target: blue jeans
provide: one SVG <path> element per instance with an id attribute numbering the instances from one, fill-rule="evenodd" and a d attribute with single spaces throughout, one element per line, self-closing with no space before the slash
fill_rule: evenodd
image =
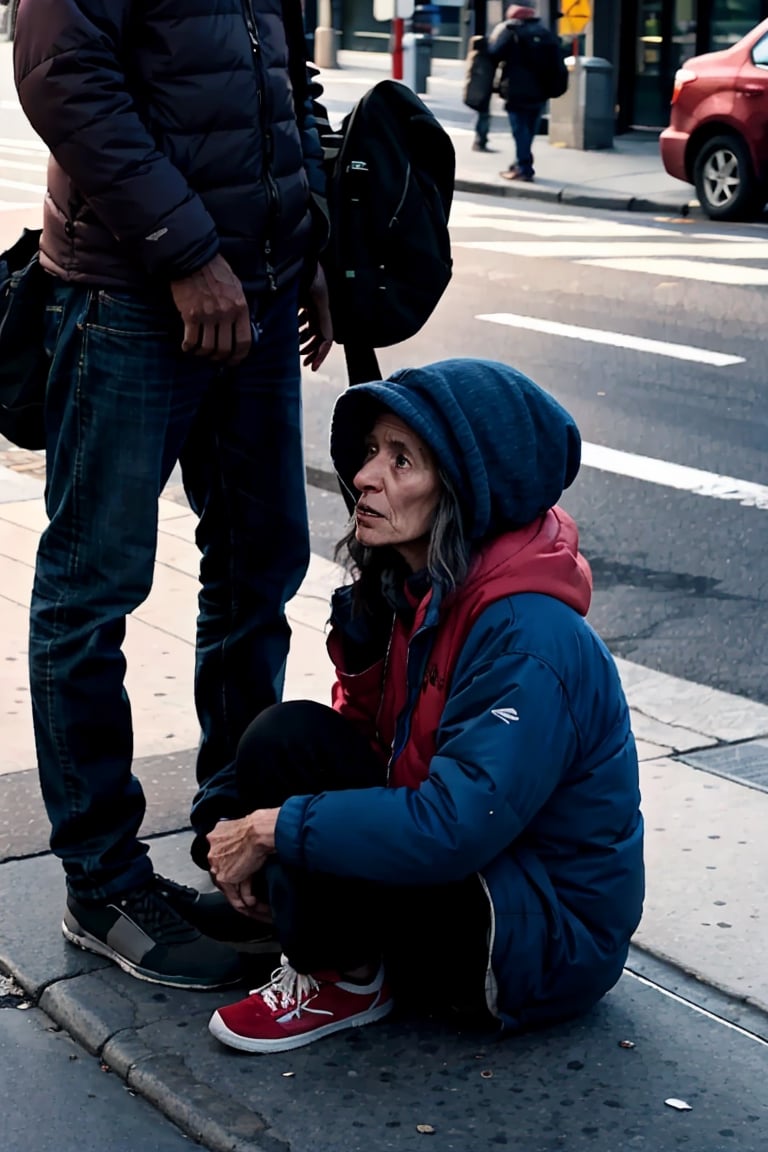
<path id="1" fill-rule="evenodd" d="M 508 118 L 516 149 L 516 163 L 523 176 L 534 176 L 532 148 L 533 141 L 536 134 L 542 111 L 541 105 L 530 108 L 507 109 Z"/>
<path id="2" fill-rule="evenodd" d="M 489 134 L 491 121 L 491 114 L 488 108 L 477 113 L 475 128 L 475 142 L 482 146 L 486 146 Z"/>
<path id="3" fill-rule="evenodd" d="M 30 674 L 35 734 L 42 791 L 52 829 L 51 848 L 63 862 L 70 889 L 85 901 L 112 898 L 149 879 L 152 869 L 145 846 L 136 839 L 146 807 L 141 787 L 131 771 L 133 738 L 130 706 L 124 687 L 124 618 L 143 602 L 151 589 L 156 547 L 158 498 L 178 459 L 189 503 L 199 518 L 196 537 L 201 556 L 194 697 L 201 727 L 197 777 L 201 783 L 233 761 L 240 736 L 258 711 L 280 699 L 290 635 L 283 608 L 305 576 L 309 551 L 302 445 L 296 287 L 283 290 L 259 315 L 263 334 L 242 365 L 229 370 L 181 352 L 181 326 L 169 295 L 103 291 L 57 282 L 48 308 L 46 341 L 52 359 L 47 398 L 47 510 L 50 522 L 40 540 L 31 605 Z"/>

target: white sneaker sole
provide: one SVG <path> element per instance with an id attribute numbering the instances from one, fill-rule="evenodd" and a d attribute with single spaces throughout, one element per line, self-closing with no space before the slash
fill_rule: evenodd
<path id="1" fill-rule="evenodd" d="M 315 1028 L 309 1032 L 276 1039 L 260 1039 L 244 1037 L 230 1030 L 216 1010 L 209 1023 L 209 1030 L 214 1037 L 229 1047 L 253 1053 L 270 1053 L 287 1051 L 308 1045 L 317 1040 L 348 1028 L 364 1026 L 384 1018 L 392 1011 L 393 1002 L 391 999 L 358 1015 Z"/>
<path id="2" fill-rule="evenodd" d="M 143 981 L 168 987 L 188 990 L 211 991 L 235 986 L 242 982 L 242 977 L 238 976 L 228 980 L 215 983 L 200 983 L 191 978 L 180 976 L 172 976 L 164 977 L 159 974 L 143 968 L 118 953 L 104 942 L 94 937 L 81 928 L 79 933 L 75 932 L 62 920 L 62 933 L 67 941 L 83 950 L 106 958 L 112 961 L 128 974 Z"/>

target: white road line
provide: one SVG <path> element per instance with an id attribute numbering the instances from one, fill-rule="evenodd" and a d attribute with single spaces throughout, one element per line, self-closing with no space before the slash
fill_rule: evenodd
<path id="1" fill-rule="evenodd" d="M 724 500 L 737 501 L 741 506 L 768 510 L 768 486 L 652 458 L 634 454 L 587 442 L 582 442 L 582 464 L 600 470 L 688 492 L 692 494 Z"/>
<path id="2" fill-rule="evenodd" d="M 768 1047 L 768 1041 L 756 1034 L 716 1014 L 673 991 L 639 974 L 627 966 L 624 970 L 625 974 L 647 987 L 705 1017 L 715 1023 L 719 1024 L 756 1043 L 761 1046 Z"/>
<path id="3" fill-rule="evenodd" d="M 0 177 L 0 188 L 8 188 L 20 191 L 25 191 L 37 193 L 43 195 L 48 191 L 45 185 L 38 185 L 17 181 L 7 180 Z"/>
<path id="4" fill-rule="evenodd" d="M 571 237 L 578 239 L 615 237 L 618 242 L 625 238 L 654 237 L 658 240 L 677 237 L 688 239 L 688 235 L 681 232 L 640 225 L 624 225 L 609 221 L 575 219 L 562 222 L 558 217 L 549 220 L 505 219 L 493 219 L 478 217 L 461 217 L 449 220 L 451 229 L 479 229 L 518 233 L 526 235 L 544 237 Z"/>
<path id="5" fill-rule="evenodd" d="M 706 233 L 686 233 L 691 239 L 695 239 L 711 241 L 722 241 L 736 243 L 744 243 L 748 244 L 753 243 L 756 237 L 752 236 L 742 236 L 726 234 Z"/>
<path id="6" fill-rule="evenodd" d="M 508 326 L 615 347 L 624 348 L 719 367 L 724 367 L 746 362 L 743 357 L 711 351 L 691 346 L 568 324 L 523 315 L 506 313 L 478 314 L 476 319 Z"/>
<path id="7" fill-rule="evenodd" d="M 741 286 L 768 286 L 768 269 L 760 269 L 727 263 L 699 262 L 683 258 L 679 259 L 584 259 L 577 261 L 579 264 L 621 271 L 647 273 L 667 277 L 703 281 L 707 283 Z"/>
<path id="8" fill-rule="evenodd" d="M 449 225 L 463 225 L 464 219 L 485 218 L 487 225 L 492 226 L 498 218 L 502 220 L 510 217 L 549 221 L 553 220 L 552 213 L 534 210 L 520 209 L 506 206 L 482 205 L 460 200 L 454 200 L 450 212 Z M 560 221 L 577 221 L 590 222 L 592 218 L 572 214 L 558 213 L 556 219 Z"/>
<path id="9" fill-rule="evenodd" d="M 27 154 L 30 158 L 24 161 L 20 160 L 9 160 L 0 154 L 0 168 L 4 171 L 11 169 L 18 171 L 25 171 L 34 172 L 44 176 L 46 171 L 46 162 L 43 156 L 37 161 L 32 161 L 31 154 Z"/>
<path id="10" fill-rule="evenodd" d="M 702 242 L 691 245 L 689 254 L 685 252 L 687 237 L 676 241 L 621 242 L 616 239 L 593 243 L 564 240 L 524 241 L 479 241 L 473 242 L 453 241 L 455 247 L 487 251 L 510 256 L 563 258 L 593 262 L 604 259 L 612 261 L 609 266 L 627 267 L 627 262 L 637 258 L 658 257 L 668 257 L 679 258 L 683 255 L 693 258 L 729 260 L 737 259 L 768 260 L 768 241 L 754 241 L 751 245 L 717 242 Z"/>
<path id="11" fill-rule="evenodd" d="M 618 238 L 654 237 L 658 240 L 681 238 L 688 239 L 689 234 L 680 230 L 662 228 L 645 224 L 629 224 L 618 221 L 573 215 L 549 214 L 506 209 L 480 207 L 470 203 L 459 201 L 452 206 L 449 222 L 451 229 L 482 229 L 500 232 L 513 232 L 543 237 L 604 238 Z"/>
<path id="12" fill-rule="evenodd" d="M 36 138 L 10 138 L 0 137 L 0 151 L 18 151 L 38 153 L 45 155 L 48 153 L 48 148 L 42 141 Z"/>

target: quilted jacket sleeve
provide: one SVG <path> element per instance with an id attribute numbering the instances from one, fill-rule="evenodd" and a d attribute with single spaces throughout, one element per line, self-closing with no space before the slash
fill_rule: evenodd
<path id="1" fill-rule="evenodd" d="M 482 652 L 460 662 L 443 716 L 428 778 L 418 790 L 375 788 L 292 798 L 282 807 L 277 827 L 277 850 L 282 857 L 306 868 L 390 884 L 452 883 L 487 865 L 519 837 L 555 789 L 576 753 L 578 741 L 564 686 L 551 667 L 530 655 L 508 650 L 508 638 L 502 628 L 492 643 L 485 639 Z"/>
<path id="2" fill-rule="evenodd" d="M 141 119 L 124 74 L 120 51 L 131 31 L 132 0 L 21 0 L 14 44 L 15 77 L 20 100 L 29 121 L 99 219 L 119 241 L 133 245 L 148 270 L 179 279 L 207 263 L 218 252 L 218 238 L 211 216 L 168 157 L 159 151 Z"/>

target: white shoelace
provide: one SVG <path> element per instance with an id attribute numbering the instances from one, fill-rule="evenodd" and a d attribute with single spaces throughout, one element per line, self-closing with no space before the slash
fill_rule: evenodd
<path id="1" fill-rule="evenodd" d="M 331 1012 L 308 1008 L 307 1004 L 319 991 L 320 985 L 312 975 L 299 973 L 285 960 L 282 965 L 273 972 L 269 982 L 261 988 L 254 990 L 254 994 L 260 995 L 269 1009 L 274 1012 L 280 1010 L 287 1011 L 292 1010 L 291 1015 L 298 1015 L 304 1010 L 332 1016 Z"/>

